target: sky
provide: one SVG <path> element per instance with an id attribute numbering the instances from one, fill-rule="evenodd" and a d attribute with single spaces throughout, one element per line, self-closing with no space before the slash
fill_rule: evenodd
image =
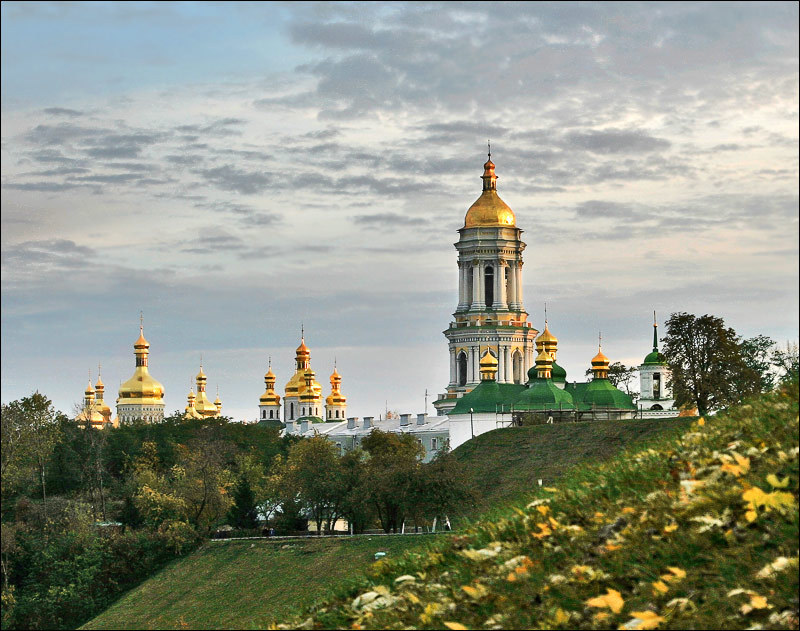
<path id="1" fill-rule="evenodd" d="M 602 330 L 604 353 L 613 361 L 637 365 L 651 349 L 653 309 L 662 323 L 672 313 L 715 314 L 744 337 L 765 334 L 782 344 L 798 339 L 798 3 L 282 3 L 2 2 L 2 402 L 40 391 L 71 414 L 100 363 L 110 403 L 119 384 L 132 376 L 140 313 L 151 348 L 150 371 L 166 388 L 166 412 L 182 409 L 201 358 L 212 395 L 218 386 L 224 412 L 239 420 L 254 420 L 270 356 L 280 390 L 292 375 L 301 326 L 325 396 L 335 361 L 352 416 L 422 412 L 449 383 L 446 329 L 457 304 L 456 232 L 480 190 L 488 138 L 499 178 L 498 193 L 514 210 L 526 244 L 523 273 L 525 306 L 535 327 L 542 329 L 544 304 L 569 380 L 583 380 Z"/>

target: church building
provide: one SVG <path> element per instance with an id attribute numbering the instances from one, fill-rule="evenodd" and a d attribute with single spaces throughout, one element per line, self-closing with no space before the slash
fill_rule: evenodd
<path id="1" fill-rule="evenodd" d="M 140 322 L 140 335 L 134 344 L 135 364 L 135 370 L 133 376 L 120 386 L 117 401 L 117 414 L 120 423 L 130 423 L 135 421 L 154 422 L 161 422 L 164 417 L 164 389 L 161 383 L 150 375 L 148 367 L 150 343 L 143 337 L 143 326 Z"/>
<path id="2" fill-rule="evenodd" d="M 640 414 L 643 418 L 664 417 L 675 416 L 675 402 L 669 384 L 671 374 L 665 358 L 658 350 L 658 327 L 654 312 L 653 349 L 644 359 L 643 363 L 639 366 L 640 386 L 640 398 L 638 402 L 640 410 Z"/>
<path id="3" fill-rule="evenodd" d="M 191 387 L 187 399 L 187 404 L 185 411 L 184 418 L 191 419 L 213 418 L 221 415 L 222 404 L 218 391 L 215 401 L 212 403 L 209 399 L 206 392 L 207 382 L 207 377 L 204 373 L 202 363 L 201 363 L 199 372 L 196 377 L 197 396 Z"/>

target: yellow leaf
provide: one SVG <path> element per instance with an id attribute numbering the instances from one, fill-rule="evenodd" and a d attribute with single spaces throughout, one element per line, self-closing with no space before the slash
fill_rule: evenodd
<path id="1" fill-rule="evenodd" d="M 602 612 L 602 611 L 597 613 L 593 616 L 593 620 L 597 622 L 601 622 L 607 620 L 610 616 L 611 615 L 607 612 Z"/>
<path id="2" fill-rule="evenodd" d="M 615 614 L 620 612 L 624 605 L 624 600 L 618 591 L 611 589 L 607 589 L 607 593 L 585 601 L 588 606 L 600 608 L 609 608 Z"/>
<path id="3" fill-rule="evenodd" d="M 533 537 L 538 538 L 536 539 L 541 539 L 552 534 L 552 532 L 548 525 L 543 523 L 538 523 L 537 525 L 541 531 L 538 533 L 531 533 Z"/>
<path id="4" fill-rule="evenodd" d="M 543 487 L 543 490 L 549 492 L 553 493 L 557 493 L 558 491 L 558 489 L 557 488 L 549 487 Z"/>
<path id="5" fill-rule="evenodd" d="M 698 418 L 697 425 L 700 426 L 704 426 L 705 424 L 705 420 L 702 416 L 699 420 Z"/>
<path id="6" fill-rule="evenodd" d="M 615 551 L 621 548 L 623 546 L 609 543 L 605 545 L 605 549 L 608 551 Z"/>
<path id="7" fill-rule="evenodd" d="M 516 573 L 513 571 L 507 575 L 506 580 L 509 582 L 514 582 L 518 580 Z"/>
<path id="8" fill-rule="evenodd" d="M 651 611 L 630 612 L 633 618 L 623 625 L 618 628 L 620 629 L 632 629 L 649 630 L 656 629 L 665 618 Z"/>
<path id="9" fill-rule="evenodd" d="M 489 593 L 486 587 L 479 583 L 476 583 L 475 586 L 467 585 L 463 585 L 462 588 L 463 591 L 472 598 L 477 600 L 484 597 Z"/>
<path id="10" fill-rule="evenodd" d="M 753 510 L 750 510 L 745 513 L 745 516 L 748 522 L 750 522 L 754 521 L 757 517 L 757 512 Z"/>
<path id="11" fill-rule="evenodd" d="M 536 507 L 539 512 L 543 515 L 545 515 L 550 511 L 549 506 L 545 505 L 540 505 Z"/>
<path id="12" fill-rule="evenodd" d="M 788 486 L 790 479 L 787 475 L 783 480 L 779 480 L 775 474 L 769 474 L 766 479 L 771 486 L 775 488 L 785 488 Z"/>
<path id="13" fill-rule="evenodd" d="M 667 569 L 673 574 L 676 580 L 680 580 L 686 577 L 686 572 L 680 568 L 676 567 L 668 567 Z"/>
<path id="14" fill-rule="evenodd" d="M 746 471 L 742 467 L 729 463 L 724 463 L 720 468 L 721 471 L 729 473 L 737 477 L 742 475 Z"/>
<path id="15" fill-rule="evenodd" d="M 553 529 L 557 529 L 558 527 L 558 522 L 551 517 L 548 517 L 549 522 L 551 526 Z"/>
<path id="16" fill-rule="evenodd" d="M 751 596 L 750 605 L 755 609 L 763 609 L 768 607 L 767 599 L 765 597 L 755 594 Z"/>
<path id="17" fill-rule="evenodd" d="M 666 533 L 670 533 L 676 530 L 677 530 L 678 526 L 677 523 L 673 523 L 668 525 L 664 527 L 664 532 Z"/>
<path id="18" fill-rule="evenodd" d="M 554 619 L 555 624 L 560 625 L 568 622 L 570 618 L 569 614 L 562 609 L 558 608 L 555 614 Z"/>
<path id="19" fill-rule="evenodd" d="M 631 507 L 625 507 L 622 509 L 622 513 L 625 514 L 630 514 L 635 513 L 635 509 Z"/>
<path id="20" fill-rule="evenodd" d="M 751 462 L 749 458 L 743 456 L 733 451 L 733 456 L 737 463 L 745 472 L 749 471 Z"/>
<path id="21" fill-rule="evenodd" d="M 667 592 L 669 588 L 663 581 L 657 581 L 652 583 L 653 589 L 653 594 L 656 596 Z"/>
<path id="22" fill-rule="evenodd" d="M 449 629 L 456 631 L 463 631 L 469 628 L 458 622 L 450 621 L 444 621 L 443 624 Z"/>

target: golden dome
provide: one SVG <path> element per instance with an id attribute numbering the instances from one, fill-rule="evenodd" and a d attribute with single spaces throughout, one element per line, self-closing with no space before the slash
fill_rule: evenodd
<path id="1" fill-rule="evenodd" d="M 479 365 L 482 367 L 494 367 L 498 366 L 498 361 L 491 352 L 487 352 L 481 359 Z"/>
<path id="2" fill-rule="evenodd" d="M 202 365 L 201 363 L 200 368 L 200 369 L 196 377 L 197 382 L 198 381 L 207 381 L 207 377 L 203 370 Z"/>
<path id="3" fill-rule="evenodd" d="M 155 399 L 158 403 L 162 402 L 164 395 L 164 390 L 163 385 L 151 376 L 145 367 L 137 367 L 133 376 L 119 387 L 119 398 L 123 403 L 127 403 L 124 399 Z"/>
<path id="4" fill-rule="evenodd" d="M 465 228 L 471 228 L 480 226 L 499 227 L 515 227 L 515 216 L 511 208 L 497 195 L 496 184 L 497 177 L 494 172 L 495 167 L 490 158 L 484 165 L 483 190 L 481 195 L 467 211 L 465 219 Z"/>
<path id="5" fill-rule="evenodd" d="M 593 359 L 592 357 L 591 363 L 593 367 L 607 367 L 609 364 L 609 359 L 603 354 L 601 349 L 599 349 L 597 354 Z"/>
<path id="6" fill-rule="evenodd" d="M 95 392 L 94 388 L 92 386 L 91 381 L 89 381 L 86 388 L 85 393 L 86 396 L 93 396 Z"/>
<path id="7" fill-rule="evenodd" d="M 485 190 L 469 209 L 465 218 L 465 228 L 469 228 L 481 226 L 488 226 L 495 227 L 500 226 L 511 227 L 515 227 L 515 215 L 511 209 L 497 194 L 495 190 Z"/>
<path id="8" fill-rule="evenodd" d="M 305 344 L 303 338 L 301 338 L 301 343 L 296 350 L 296 354 L 298 358 L 302 356 L 309 356 L 310 352 L 308 348 Z"/>
<path id="9" fill-rule="evenodd" d="M 314 373 L 309 369 L 298 370 L 287 383 L 285 387 L 285 397 L 298 396 L 304 393 L 306 389 L 306 383 L 305 376 L 307 372 L 312 372 L 312 390 L 316 396 L 321 396 L 322 386 L 314 380 Z"/>
<path id="10" fill-rule="evenodd" d="M 270 388 L 262 394 L 259 400 L 260 404 L 280 404 L 280 396 L 278 395 Z"/>
<path id="11" fill-rule="evenodd" d="M 330 380 L 331 384 L 338 383 L 342 382 L 342 378 L 341 376 L 335 368 L 333 372 L 330 377 Z"/>
<path id="12" fill-rule="evenodd" d="M 218 392 L 215 400 L 214 403 L 215 406 L 218 406 L 222 404 L 219 394 Z"/>
<path id="13" fill-rule="evenodd" d="M 543 348 L 540 353 L 536 356 L 535 362 L 537 366 L 544 365 L 552 365 L 553 360 L 550 354 L 546 351 Z"/>
<path id="14" fill-rule="evenodd" d="M 547 320 L 546 322 L 544 331 L 536 338 L 536 342 L 537 346 L 541 343 L 547 342 L 552 343 L 557 343 L 558 339 L 549 331 Z"/>
<path id="15" fill-rule="evenodd" d="M 146 349 L 150 347 L 149 342 L 144 338 L 143 333 L 143 328 L 144 327 L 140 326 L 140 335 L 134 344 L 134 349 Z"/>

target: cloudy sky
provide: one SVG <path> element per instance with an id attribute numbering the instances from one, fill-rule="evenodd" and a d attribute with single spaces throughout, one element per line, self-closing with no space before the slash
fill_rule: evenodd
<path id="1" fill-rule="evenodd" d="M 490 137 L 501 197 L 514 209 L 525 240 L 524 299 L 534 325 L 541 328 L 544 301 L 570 379 L 582 379 L 602 329 L 605 353 L 614 361 L 637 364 L 650 349 L 652 312 L 715 313 L 746 337 L 762 333 L 782 342 L 798 338 L 798 4 L 695 3 L 364 3 L 2 3 L 2 402 L 40 391 L 70 413 L 100 361 L 112 403 L 119 382 L 130 377 L 141 309 L 151 347 L 151 373 L 165 384 L 167 412 L 181 408 L 202 355 L 212 392 L 218 384 L 226 411 L 238 419 L 255 417 L 269 355 L 281 386 L 290 378 L 302 321 L 324 393 L 336 358 L 353 416 L 422 411 L 425 393 L 443 392 L 449 378 L 445 330 L 457 303 L 456 231 L 480 190 L 486 142 Z"/>

